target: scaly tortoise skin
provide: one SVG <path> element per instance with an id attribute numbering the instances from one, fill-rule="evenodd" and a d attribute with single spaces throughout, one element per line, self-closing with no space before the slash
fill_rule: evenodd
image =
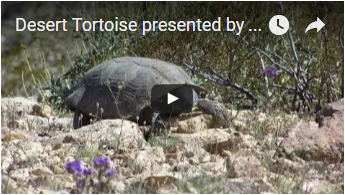
<path id="1" fill-rule="evenodd" d="M 96 116 L 102 119 L 109 119 L 122 118 L 143 124 L 152 125 L 157 116 L 150 107 L 151 101 L 151 90 L 154 85 L 161 84 L 188 84 L 192 86 L 196 94 L 203 94 L 205 98 L 207 91 L 203 88 L 196 85 L 182 68 L 170 63 L 159 60 L 139 57 L 121 57 L 119 58 L 111 59 L 102 63 L 86 72 L 86 73 L 79 83 L 76 90 L 66 98 L 65 103 L 70 110 L 74 111 L 74 116 L 73 125 L 74 129 L 90 124 L 90 119 Z M 226 108 L 220 103 L 206 99 L 201 99 L 196 96 L 193 98 L 195 104 L 204 112 L 213 115 L 218 126 L 227 127 L 229 124 L 229 118 Z M 136 120 L 139 115 L 139 121 Z"/>

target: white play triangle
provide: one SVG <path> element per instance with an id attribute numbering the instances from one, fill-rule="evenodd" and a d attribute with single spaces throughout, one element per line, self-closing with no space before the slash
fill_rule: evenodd
<path id="1" fill-rule="evenodd" d="M 167 95 L 167 104 L 169 104 L 179 99 L 179 98 L 169 93 Z"/>

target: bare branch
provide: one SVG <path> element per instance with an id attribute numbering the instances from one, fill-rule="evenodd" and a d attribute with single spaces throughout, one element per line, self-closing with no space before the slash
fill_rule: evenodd
<path id="1" fill-rule="evenodd" d="M 344 25 L 343 23 L 339 31 L 339 36 L 338 40 L 339 38 L 339 43 L 343 51 L 342 66 L 343 69 L 342 74 L 342 79 L 341 90 L 341 94 L 343 98 L 344 96 L 344 45 L 342 41 L 341 42 L 341 37 L 343 36 L 341 36 L 343 29 L 343 25 Z"/>
<path id="2" fill-rule="evenodd" d="M 289 75 L 293 76 L 293 71 L 291 70 L 289 70 L 285 67 L 281 65 L 272 59 L 267 53 L 256 47 L 251 45 L 245 40 L 241 37 L 240 38 L 245 44 L 256 52 L 259 52 L 268 58 L 274 65 L 287 72 Z"/>
<path id="3" fill-rule="evenodd" d="M 291 28 L 289 28 L 288 31 L 287 31 L 290 44 L 291 51 L 293 55 L 296 65 L 298 65 L 299 60 L 297 54 L 294 44 L 294 43 L 291 32 Z M 285 12 L 283 6 L 281 2 L 279 2 L 277 3 L 280 8 L 280 11 L 281 9 L 283 15 L 285 15 Z"/>
<path id="4" fill-rule="evenodd" d="M 222 78 L 223 77 L 216 72 L 216 71 L 211 68 L 211 66 L 208 66 L 207 69 L 212 72 L 212 74 L 216 75 L 218 78 Z"/>
<path id="5" fill-rule="evenodd" d="M 293 71 L 291 70 L 289 70 L 285 67 L 281 65 L 275 61 L 266 53 L 258 48 L 254 47 L 254 49 L 258 51 L 262 54 L 266 56 L 273 64 L 281 69 L 282 69 L 288 73 L 288 74 L 293 75 Z"/>
<path id="6" fill-rule="evenodd" d="M 338 39 L 339 43 L 344 53 L 344 45 L 341 39 L 342 36 L 341 36 L 343 29 L 343 24 L 344 26 L 343 22 L 342 25 L 340 29 L 339 28 Z"/>
<path id="7" fill-rule="evenodd" d="M 274 56 L 278 58 L 286 64 L 288 64 L 286 60 L 280 56 L 274 51 L 275 52 L 271 52 L 275 55 Z"/>
<path id="8" fill-rule="evenodd" d="M 269 83 L 267 75 L 264 76 L 265 81 L 266 95 L 266 97 L 269 97 L 271 93 L 270 94 Z M 261 65 L 262 66 L 262 70 L 265 70 L 264 60 L 263 60 L 261 55 L 257 50 L 257 55 L 259 56 Z"/>
<path id="9" fill-rule="evenodd" d="M 271 86 L 277 88 L 283 89 L 288 91 L 296 93 L 296 90 L 293 88 L 280 85 L 274 84 L 270 85 Z"/>
<path id="10" fill-rule="evenodd" d="M 204 78 L 219 85 L 232 87 L 233 88 L 245 94 L 249 99 L 253 100 L 253 104 L 255 104 L 257 103 L 257 99 L 254 94 L 253 94 L 247 89 L 240 85 L 236 83 L 232 83 L 227 79 L 225 79 L 225 77 L 214 75 L 210 75 L 192 67 L 192 66 L 185 63 L 182 65 L 185 66 L 188 70 L 192 70 L 195 74 Z M 215 72 L 214 70 L 211 71 Z"/>

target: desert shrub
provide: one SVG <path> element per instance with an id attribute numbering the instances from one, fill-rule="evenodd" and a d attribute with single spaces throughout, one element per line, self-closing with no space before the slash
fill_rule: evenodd
<path id="1" fill-rule="evenodd" d="M 194 20 L 199 19 L 212 21 L 222 17 L 222 32 L 167 32 L 151 31 L 146 36 L 141 35 L 140 29 L 136 32 L 86 32 L 75 34 L 83 40 L 84 46 L 71 68 L 59 79 L 51 79 L 51 89 L 52 93 L 48 100 L 52 105 L 59 105 L 63 108 L 62 100 L 74 90 L 78 81 L 88 69 L 110 58 L 128 55 L 155 58 L 178 64 L 187 69 L 193 78 L 213 93 L 222 97 L 221 101 L 240 105 L 261 106 L 274 108 L 281 107 L 291 110 L 312 112 L 320 104 L 337 99 L 343 96 L 343 50 L 342 29 L 343 15 L 336 15 L 343 12 L 343 7 L 336 3 L 322 2 L 286 2 L 282 4 L 273 2 L 258 2 L 254 4 L 250 2 L 204 2 L 140 3 L 126 4 L 128 12 L 119 13 L 113 10 L 122 10 L 110 2 L 99 8 L 93 20 L 101 18 L 105 20 L 114 20 L 114 16 L 118 16 L 118 20 L 136 20 L 140 25 L 142 20 L 163 20 L 167 21 Z M 284 36 L 273 36 L 269 30 L 268 25 L 269 18 L 277 14 L 284 14 L 290 20 L 290 30 Z M 317 33 L 313 30 L 305 34 L 305 26 L 315 20 L 317 16 L 324 21 L 332 20 L 334 22 Z M 231 20 L 245 21 L 244 27 L 240 36 L 233 32 L 224 31 L 227 17 Z M 248 28 L 261 28 L 262 32 L 249 32 Z"/>

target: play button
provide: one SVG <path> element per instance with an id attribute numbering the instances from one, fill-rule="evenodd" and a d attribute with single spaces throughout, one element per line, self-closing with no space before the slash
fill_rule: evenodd
<path id="1" fill-rule="evenodd" d="M 171 85 L 163 84 L 161 85 L 156 85 L 152 87 L 151 94 L 151 106 L 154 112 L 165 114 L 176 114 L 187 113 L 191 112 L 193 106 L 193 95 L 196 95 L 195 91 L 193 94 L 193 86 L 185 84 L 175 85 Z"/>
<path id="2" fill-rule="evenodd" d="M 178 100 L 179 98 L 169 93 L 167 95 L 167 104 L 170 104 Z"/>

